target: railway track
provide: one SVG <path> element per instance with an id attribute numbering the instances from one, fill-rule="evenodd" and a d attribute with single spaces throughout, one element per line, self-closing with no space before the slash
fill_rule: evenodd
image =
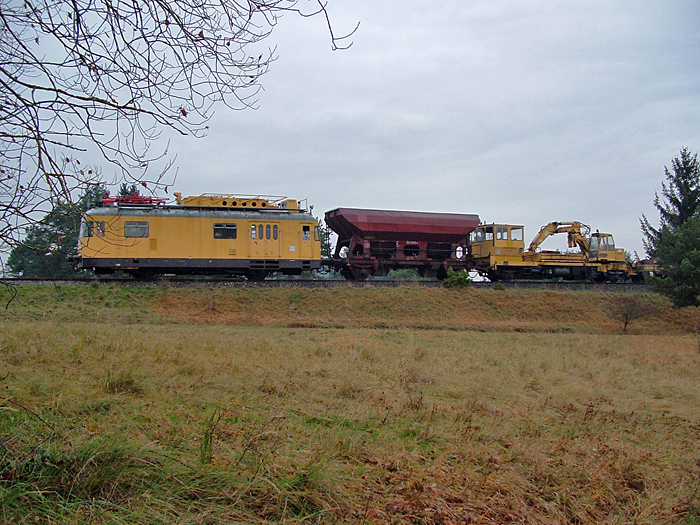
<path id="1" fill-rule="evenodd" d="M 0 283 L 15 286 L 25 286 L 38 285 L 51 286 L 74 285 L 82 286 L 95 285 L 101 286 L 116 285 L 128 287 L 166 286 L 184 287 L 211 286 L 237 288 L 278 288 L 283 287 L 320 288 L 363 288 L 367 287 L 380 288 L 387 288 L 404 286 L 415 287 L 438 288 L 443 286 L 441 281 L 419 280 L 406 281 L 380 280 L 352 281 L 329 279 L 293 279 L 283 280 L 249 281 L 241 279 L 206 279 L 176 278 L 175 277 L 143 281 L 130 279 L 103 278 L 97 279 L 56 279 L 0 278 Z M 603 283 L 572 281 L 517 281 L 501 283 L 507 289 L 590 290 L 588 291 L 633 292 L 649 291 L 648 285 L 635 283 Z M 472 287 L 478 289 L 494 288 L 494 282 L 472 282 Z"/>

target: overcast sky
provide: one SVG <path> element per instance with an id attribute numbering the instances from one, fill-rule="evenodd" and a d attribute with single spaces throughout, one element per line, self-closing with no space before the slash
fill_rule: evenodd
<path id="1" fill-rule="evenodd" d="M 546 222 L 578 220 L 615 235 L 618 245 L 643 255 L 638 219 L 643 212 L 656 222 L 658 216 L 651 201 L 660 188 L 664 168 L 684 145 L 697 152 L 700 147 L 700 4 L 695 0 L 508 0 L 421 2 L 408 0 L 330 0 L 328 7 L 336 34 L 348 31 L 361 21 L 350 50 L 332 52 L 324 19 L 286 15 L 264 45 L 277 47 L 278 59 L 263 80 L 257 111 L 235 111 L 219 108 L 204 139 L 173 139 L 170 152 L 177 153 L 178 178 L 173 189 L 187 195 L 209 192 L 282 195 L 310 201 L 317 217 L 336 206 L 477 213 L 483 221 L 524 224 L 528 241 Z M 544 248 L 565 246 L 559 239 Z"/>

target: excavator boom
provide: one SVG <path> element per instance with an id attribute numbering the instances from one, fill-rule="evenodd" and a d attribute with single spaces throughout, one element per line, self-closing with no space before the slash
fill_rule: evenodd
<path id="1" fill-rule="evenodd" d="M 549 236 L 560 233 L 567 233 L 568 245 L 571 248 L 578 246 L 582 253 L 588 254 L 590 242 L 588 236 L 590 232 L 590 227 L 577 221 L 570 222 L 552 222 L 542 227 L 530 244 L 526 252 L 533 253 Z"/>

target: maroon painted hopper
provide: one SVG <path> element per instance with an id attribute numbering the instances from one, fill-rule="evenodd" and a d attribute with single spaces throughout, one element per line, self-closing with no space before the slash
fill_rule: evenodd
<path id="1" fill-rule="evenodd" d="M 355 234 L 365 239 L 431 241 L 436 242 L 456 242 L 465 237 L 479 225 L 479 215 L 470 214 L 436 213 L 364 209 L 338 208 L 325 214 L 326 224 L 341 238 L 350 238 Z"/>
<path id="2" fill-rule="evenodd" d="M 444 276 L 447 267 L 466 269 L 467 237 L 479 224 L 479 216 L 472 214 L 436 213 L 345 208 L 338 208 L 325 214 L 325 223 L 339 236 L 331 265 L 337 267 L 347 277 L 364 278 L 370 275 L 386 275 L 391 269 L 415 268 L 421 275 Z"/>

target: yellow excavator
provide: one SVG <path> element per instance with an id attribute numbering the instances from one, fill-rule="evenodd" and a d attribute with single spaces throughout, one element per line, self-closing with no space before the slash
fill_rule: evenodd
<path id="1" fill-rule="evenodd" d="M 616 248 L 612 234 L 597 232 L 591 234 L 591 227 L 577 221 L 569 222 L 552 222 L 542 227 L 525 250 L 521 226 L 507 225 L 483 225 L 475 230 L 470 247 L 473 260 L 478 271 L 493 280 L 558 278 L 568 280 L 622 281 L 636 276 L 636 269 L 626 261 L 624 248 Z M 579 248 L 576 252 L 547 251 L 539 250 L 540 246 L 549 236 L 566 232 L 569 248 Z"/>
<path id="2" fill-rule="evenodd" d="M 588 252 L 590 244 L 589 238 L 590 236 L 590 227 L 577 221 L 571 222 L 552 222 L 541 228 L 539 232 L 532 241 L 525 253 L 534 253 L 537 249 L 549 236 L 561 233 L 567 233 L 568 247 L 573 248 L 578 247 L 583 252 Z"/>

